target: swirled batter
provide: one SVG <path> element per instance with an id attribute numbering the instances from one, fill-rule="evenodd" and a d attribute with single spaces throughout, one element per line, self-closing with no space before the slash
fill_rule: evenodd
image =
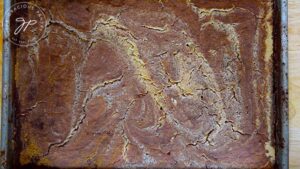
<path id="1" fill-rule="evenodd" d="M 20 145 L 19 162 L 21 166 L 42 166 L 68 168 L 84 167 L 125 168 L 131 167 L 178 168 L 190 167 L 197 168 L 213 167 L 230 168 L 272 168 L 275 154 L 272 144 L 272 91 L 272 5 L 271 0 L 228 0 L 224 1 L 210 0 L 185 1 L 179 0 L 104 0 L 54 1 L 46 0 L 35 2 L 45 11 L 48 21 L 44 38 L 32 47 L 18 49 L 16 55 L 15 77 L 19 103 L 17 113 L 18 123 L 20 128 L 18 133 Z"/>

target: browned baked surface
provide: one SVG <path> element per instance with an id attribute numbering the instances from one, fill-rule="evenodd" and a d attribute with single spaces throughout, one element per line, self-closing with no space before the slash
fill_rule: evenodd
<path id="1" fill-rule="evenodd" d="M 272 146 L 271 123 L 272 102 L 271 97 L 272 82 L 271 78 L 272 62 L 272 8 L 271 0 L 200 0 L 190 1 L 170 0 L 166 1 L 146 0 L 96 0 L 62 1 L 44 0 L 36 3 L 44 9 L 49 21 L 44 38 L 35 47 L 17 48 L 15 71 L 18 105 L 17 113 L 19 128 L 18 136 L 20 144 L 19 162 L 21 166 L 29 164 L 66 168 L 87 167 L 152 167 L 179 168 L 190 167 L 201 168 L 206 167 L 271 168 L 274 160 L 274 150 Z"/>

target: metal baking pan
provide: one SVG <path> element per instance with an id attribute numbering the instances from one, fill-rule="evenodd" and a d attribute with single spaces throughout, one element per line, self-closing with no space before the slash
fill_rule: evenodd
<path id="1" fill-rule="evenodd" d="M 274 96 L 273 99 L 275 117 L 273 123 L 274 136 L 276 152 L 276 159 L 274 168 L 284 169 L 289 168 L 288 151 L 289 147 L 288 138 L 288 75 L 288 60 L 287 49 L 288 45 L 287 32 L 287 0 L 274 0 L 274 13 L 273 17 L 274 23 L 273 22 L 274 51 L 273 62 L 274 60 L 273 80 L 274 78 L 273 91 Z M 14 50 L 13 46 L 9 40 L 10 33 L 11 33 L 9 21 L 10 18 L 4 15 L 3 33 L 4 37 L 3 42 L 3 56 L 2 98 L 1 132 L 1 143 L 0 147 L 1 169 L 8 169 L 13 168 L 16 161 L 14 153 L 14 123 L 15 125 L 14 89 L 13 74 Z M 14 4 L 14 0 L 4 0 L 4 11 L 7 11 Z"/>

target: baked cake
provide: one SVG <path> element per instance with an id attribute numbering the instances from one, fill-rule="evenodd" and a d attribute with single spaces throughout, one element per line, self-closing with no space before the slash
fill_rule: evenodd
<path id="1" fill-rule="evenodd" d="M 151 168 L 273 168 L 275 156 L 272 131 L 272 56 L 273 52 L 272 23 L 272 0 L 137 0 L 87 0 L 67 1 L 40 0 L 33 2 L 44 10 L 47 20 L 44 37 L 34 46 L 16 48 L 15 76 L 17 107 L 16 115 L 17 119 L 16 131 L 18 167 L 92 168 L 130 168 L 134 167 Z"/>

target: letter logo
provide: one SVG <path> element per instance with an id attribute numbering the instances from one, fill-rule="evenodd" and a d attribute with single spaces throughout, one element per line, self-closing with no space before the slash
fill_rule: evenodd
<path id="1" fill-rule="evenodd" d="M 35 45 L 39 40 L 41 40 L 44 35 L 46 27 L 46 17 L 43 11 L 41 8 L 34 4 L 26 2 L 22 2 L 14 4 L 13 4 L 9 10 L 5 12 L 4 23 L 5 25 L 6 23 L 6 30 L 4 30 L 5 36 L 12 44 L 17 45 L 22 47 L 26 47 Z"/>

